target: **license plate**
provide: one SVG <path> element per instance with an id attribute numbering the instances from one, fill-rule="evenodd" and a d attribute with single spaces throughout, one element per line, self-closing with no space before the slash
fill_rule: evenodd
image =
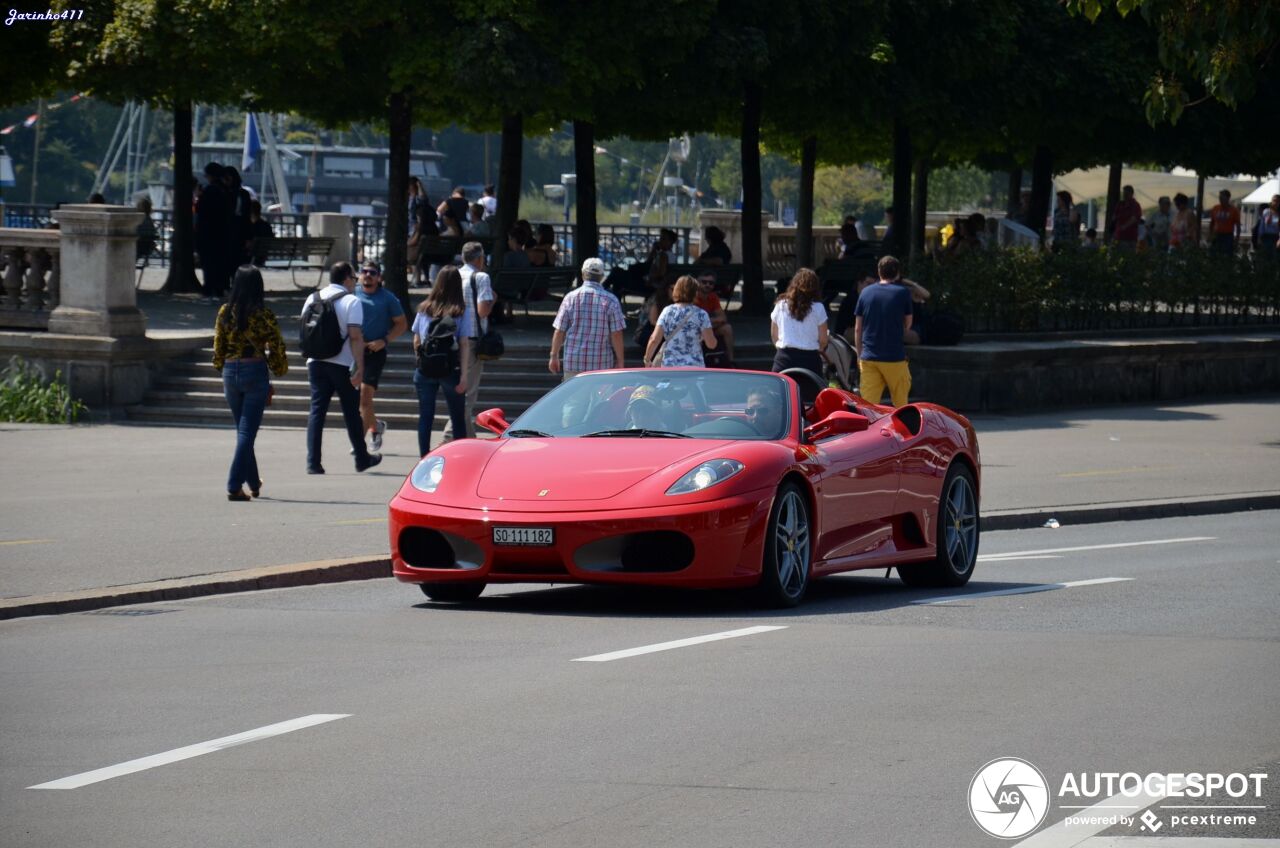
<path id="1" fill-rule="evenodd" d="M 507 546 L 552 546 L 554 542 L 554 528 L 532 528 L 492 527 L 493 544 Z"/>

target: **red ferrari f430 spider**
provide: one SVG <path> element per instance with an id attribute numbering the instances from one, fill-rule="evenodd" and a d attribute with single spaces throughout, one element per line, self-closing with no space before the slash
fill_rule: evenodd
<path id="1" fill-rule="evenodd" d="M 858 569 L 894 567 L 910 586 L 960 587 L 970 579 L 976 560 L 979 540 L 980 461 L 975 432 L 966 418 L 936 405 L 916 402 L 897 409 L 869 404 L 855 394 L 831 387 L 808 371 L 771 373 L 704 369 L 637 369 L 586 373 L 559 385 L 510 423 L 497 408 L 479 414 L 477 421 L 500 437 L 452 441 L 421 459 L 388 507 L 393 574 L 436 600 L 475 600 L 489 583 L 520 582 L 631 584 L 697 588 L 756 586 L 766 604 L 795 606 L 815 577 Z"/>

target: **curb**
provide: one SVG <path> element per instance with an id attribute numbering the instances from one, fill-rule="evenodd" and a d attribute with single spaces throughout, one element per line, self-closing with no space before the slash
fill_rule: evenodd
<path id="1" fill-rule="evenodd" d="M 0 620 L 81 612 L 119 606 L 179 600 L 221 594 L 391 577 L 390 559 L 361 557 L 258 568 L 121 586 L 0 600 Z M 1057 519 L 1063 526 L 1176 517 L 1201 516 L 1280 508 L 1280 491 L 1173 501 L 1143 502 L 988 514 L 980 520 L 983 532 L 1039 528 L 1050 518 Z"/>
<path id="2" fill-rule="evenodd" d="M 82 612 L 117 606 L 180 600 L 211 595 L 387 577 L 391 576 L 390 558 L 359 557 L 241 570 L 136 584 L 0 600 L 0 619 Z"/>
<path id="3" fill-rule="evenodd" d="M 1062 526 L 1073 525 L 1213 515 L 1260 510 L 1280 509 L 1280 491 L 1237 495 L 1214 496 L 1175 501 L 1148 501 L 1089 506 L 1054 508 L 1048 507 L 1029 511 L 1005 512 L 984 515 L 981 520 L 981 531 L 994 531 L 1039 528 L 1049 519 L 1056 519 Z"/>

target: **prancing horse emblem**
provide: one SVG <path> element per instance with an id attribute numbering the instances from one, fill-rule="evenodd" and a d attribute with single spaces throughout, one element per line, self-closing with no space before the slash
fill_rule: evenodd
<path id="1" fill-rule="evenodd" d="M 545 497 L 549 492 L 549 490 L 545 489 L 539 491 L 539 497 Z"/>

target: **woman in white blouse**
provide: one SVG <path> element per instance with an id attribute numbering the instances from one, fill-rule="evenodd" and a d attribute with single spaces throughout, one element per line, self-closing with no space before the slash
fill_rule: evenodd
<path id="1" fill-rule="evenodd" d="M 826 349 L 828 338 L 828 317 L 821 300 L 821 283 L 816 273 L 810 268 L 801 268 L 796 272 L 786 292 L 779 297 L 771 314 L 771 335 L 776 351 L 772 369 L 776 373 L 791 368 L 805 368 L 819 375 L 823 373 L 821 353 Z"/>

